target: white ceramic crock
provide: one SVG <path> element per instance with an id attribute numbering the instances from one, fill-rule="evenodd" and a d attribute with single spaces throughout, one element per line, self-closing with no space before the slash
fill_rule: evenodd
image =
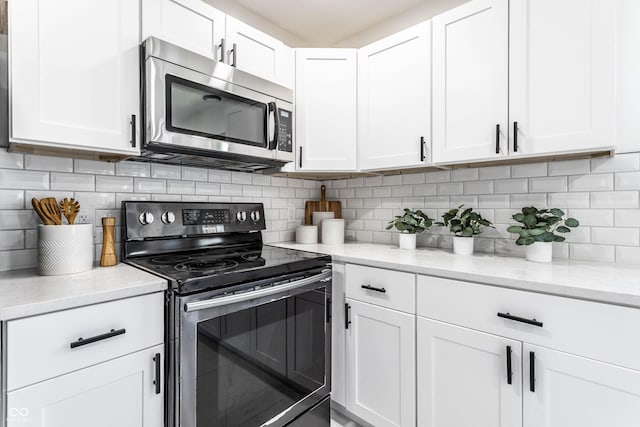
<path id="1" fill-rule="evenodd" d="M 335 215 L 333 212 L 323 212 L 317 211 L 312 213 L 312 224 L 318 226 L 318 242 L 324 243 L 322 240 L 322 231 L 323 221 L 327 219 L 334 219 Z"/>
<path id="2" fill-rule="evenodd" d="M 453 236 L 453 252 L 458 255 L 472 255 L 474 250 L 474 237 L 467 237 Z"/>
<path id="3" fill-rule="evenodd" d="M 318 226 L 314 225 L 301 225 L 296 228 L 296 243 L 303 244 L 314 244 L 318 243 Z"/>
<path id="4" fill-rule="evenodd" d="M 94 262 L 93 224 L 74 224 L 72 225 L 38 225 L 38 271 L 40 275 L 56 275 L 71 274 L 91 270 Z"/>
<path id="5" fill-rule="evenodd" d="M 399 248 L 402 249 L 416 249 L 416 234 L 403 233 L 399 233 Z"/>
<path id="6" fill-rule="evenodd" d="M 552 261 L 552 242 L 536 242 L 526 247 L 526 259 L 535 262 L 548 263 Z"/>

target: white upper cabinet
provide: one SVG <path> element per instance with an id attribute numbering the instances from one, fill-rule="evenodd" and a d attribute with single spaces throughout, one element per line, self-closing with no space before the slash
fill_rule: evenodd
<path id="1" fill-rule="evenodd" d="M 221 54 L 220 45 L 221 41 L 225 36 L 225 14 L 200 0 L 143 0 L 142 12 L 142 36 L 143 40 L 150 36 L 154 36 L 171 43 L 210 58 L 219 59 Z"/>
<path id="2" fill-rule="evenodd" d="M 587 151 L 606 148 L 613 148 L 616 142 L 616 16 L 616 2 L 609 0 L 510 0 L 509 100 L 510 144 L 511 155 L 524 156 L 555 153 Z"/>
<path id="3" fill-rule="evenodd" d="M 500 158 L 507 154 L 508 92 L 508 18 L 509 0 L 474 0 L 433 18 L 433 163 L 447 163 Z"/>
<path id="4" fill-rule="evenodd" d="M 233 66 L 247 72 L 288 87 L 293 87 L 294 54 L 292 49 L 279 40 L 264 33 L 228 15 L 226 21 L 226 36 L 227 62 Z"/>
<path id="5" fill-rule="evenodd" d="M 431 158 L 431 22 L 427 21 L 359 49 L 358 54 L 358 152 L 359 166 L 361 170 L 400 168 L 425 165 L 430 164 Z"/>
<path id="6" fill-rule="evenodd" d="M 140 5 L 136 0 L 87 0 L 83 1 L 65 0 L 55 1 L 21 0 L 11 3 L 9 14 L 10 129 L 10 140 L 14 147 L 32 152 L 47 152 L 63 150 L 82 150 L 85 156 L 98 156 L 102 153 L 114 157 L 139 154 L 137 131 L 140 127 L 139 81 Z"/>
<path id="7" fill-rule="evenodd" d="M 353 171 L 357 167 L 356 151 L 357 115 L 356 78 L 357 55 L 355 49 L 296 49 L 296 89 L 295 94 L 296 116 L 296 170 L 312 171 Z"/>
<path id="8" fill-rule="evenodd" d="M 617 67 L 618 89 L 617 93 L 618 101 L 618 128 L 616 153 L 640 152 L 640 121 L 638 117 L 640 110 L 640 60 L 640 24 L 640 2 L 636 0 L 617 0 L 618 11 L 617 22 Z"/>

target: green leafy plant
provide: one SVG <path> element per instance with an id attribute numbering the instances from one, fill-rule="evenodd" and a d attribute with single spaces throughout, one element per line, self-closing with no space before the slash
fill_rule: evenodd
<path id="1" fill-rule="evenodd" d="M 460 205 L 459 207 L 450 210 L 442 215 L 443 221 L 435 224 L 449 227 L 450 232 L 459 237 L 472 237 L 482 232 L 481 226 L 494 228 L 493 227 L 491 222 L 485 219 L 478 213 L 473 211 L 473 208 L 462 209 L 464 205 Z"/>
<path id="2" fill-rule="evenodd" d="M 427 229 L 433 225 L 433 219 L 429 218 L 425 213 L 420 210 L 413 211 L 405 208 L 403 215 L 395 216 L 395 219 L 390 220 L 386 227 L 387 231 L 394 227 L 398 230 L 410 234 L 417 234 L 422 233 Z"/>
<path id="3" fill-rule="evenodd" d="M 513 219 L 523 225 L 514 225 L 507 228 L 508 233 L 518 234 L 519 238 L 515 241 L 517 245 L 530 245 L 536 242 L 562 242 L 566 238 L 554 233 L 569 233 L 571 228 L 579 227 L 579 222 L 573 218 L 564 218 L 565 214 L 562 210 L 556 208 L 539 210 L 532 206 L 523 208 L 521 212 L 517 213 L 512 216 Z"/>

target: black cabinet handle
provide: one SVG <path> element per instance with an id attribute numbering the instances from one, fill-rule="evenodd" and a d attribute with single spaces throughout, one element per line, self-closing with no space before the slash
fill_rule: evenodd
<path id="1" fill-rule="evenodd" d="M 349 325 L 351 324 L 350 315 L 350 310 L 351 308 L 349 304 L 347 303 L 345 303 L 345 329 L 349 329 Z"/>
<path id="2" fill-rule="evenodd" d="M 496 126 L 496 154 L 499 154 L 500 152 L 500 126 L 498 123 Z"/>
<path id="3" fill-rule="evenodd" d="M 382 293 L 386 293 L 386 289 L 385 288 L 381 288 L 373 287 L 369 285 L 361 285 L 361 288 L 364 289 L 368 290 Z"/>
<path id="4" fill-rule="evenodd" d="M 156 353 L 154 357 L 153 356 L 153 360 L 155 363 L 155 380 L 152 382 L 155 386 L 155 394 L 160 394 L 161 392 L 161 360 L 160 353 Z"/>
<path id="5" fill-rule="evenodd" d="M 116 330 L 112 329 L 111 328 L 110 332 L 91 337 L 86 339 L 80 338 L 76 341 L 70 343 L 70 347 L 71 349 L 75 348 L 107 339 L 111 338 L 116 336 L 125 334 L 126 330 L 124 328 Z"/>
<path id="6" fill-rule="evenodd" d="M 527 324 L 539 327 L 543 327 L 543 323 L 538 321 L 534 318 L 535 319 L 529 319 L 517 316 L 512 315 L 509 313 L 504 313 L 498 312 L 497 315 L 499 317 Z"/>
<path id="7" fill-rule="evenodd" d="M 518 150 L 518 139 L 517 141 L 518 135 L 518 123 L 516 120 L 513 125 L 513 129 L 514 137 L 513 135 L 514 147 L 514 152 L 517 152 Z"/>
<path id="8" fill-rule="evenodd" d="M 220 55 L 219 62 L 221 62 L 225 63 L 226 49 L 226 41 L 224 37 L 223 39 L 222 37 L 221 42 L 218 46 L 220 49 Z"/>
<path id="9" fill-rule="evenodd" d="M 131 127 L 131 141 L 130 139 L 131 146 L 135 148 L 137 144 L 136 120 L 136 116 L 134 113 L 131 117 L 130 123 Z"/>
<path id="10" fill-rule="evenodd" d="M 507 367 L 507 382 L 510 386 L 512 383 L 512 351 L 511 346 L 506 346 Z"/>
<path id="11" fill-rule="evenodd" d="M 423 161 L 424 161 L 426 157 L 425 154 L 425 142 L 424 137 L 421 136 L 420 141 L 420 151 L 421 149 L 420 160 Z"/>
<path id="12" fill-rule="evenodd" d="M 530 384 L 530 390 L 531 392 L 535 392 L 535 354 L 532 350 L 529 354 L 530 372 L 529 380 Z"/>
<path id="13" fill-rule="evenodd" d="M 233 53 L 231 65 L 233 67 L 237 67 L 237 44 L 233 42 L 232 49 L 230 50 L 230 54 L 231 52 Z"/>
<path id="14" fill-rule="evenodd" d="M 299 168 L 302 168 L 302 161 L 303 147 L 301 147 L 303 146 L 299 147 Z"/>

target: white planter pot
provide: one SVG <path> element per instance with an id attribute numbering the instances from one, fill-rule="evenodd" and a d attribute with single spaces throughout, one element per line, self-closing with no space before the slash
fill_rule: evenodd
<path id="1" fill-rule="evenodd" d="M 463 237 L 453 236 L 453 253 L 460 255 L 472 255 L 474 250 L 474 237 Z"/>
<path id="2" fill-rule="evenodd" d="M 552 242 L 536 242 L 526 247 L 526 259 L 530 261 L 537 262 L 543 262 L 548 263 L 552 261 Z"/>
<path id="3" fill-rule="evenodd" d="M 399 248 L 402 249 L 415 249 L 416 247 L 416 234 L 400 233 L 399 236 Z"/>

